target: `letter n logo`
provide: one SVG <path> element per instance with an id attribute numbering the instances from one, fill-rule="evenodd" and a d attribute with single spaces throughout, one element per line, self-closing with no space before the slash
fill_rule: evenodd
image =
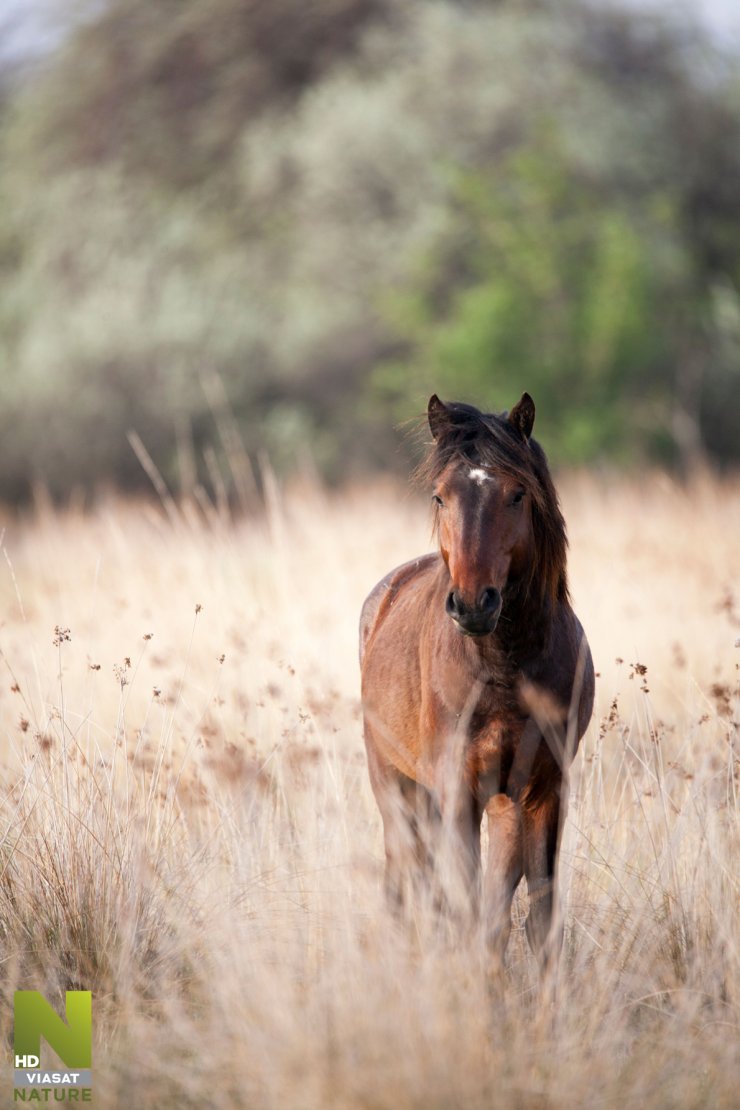
<path id="1" fill-rule="evenodd" d="M 90 1069 L 92 1059 L 92 996 L 90 991 L 66 991 L 66 1023 L 38 991 L 15 991 L 14 1000 L 14 1049 L 16 1056 L 34 1055 L 40 1058 L 40 1042 L 42 1037 L 56 1053 L 68 1069 Z"/>

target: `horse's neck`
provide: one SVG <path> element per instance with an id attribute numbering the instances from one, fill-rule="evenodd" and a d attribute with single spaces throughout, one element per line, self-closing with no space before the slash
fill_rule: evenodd
<path id="1" fill-rule="evenodd" d="M 505 597 L 503 610 L 494 637 L 499 652 L 503 652 L 512 663 L 519 666 L 540 655 L 546 650 L 551 638 L 553 622 L 556 614 L 551 601 L 541 603 L 535 598 L 515 594 L 509 598 Z"/>

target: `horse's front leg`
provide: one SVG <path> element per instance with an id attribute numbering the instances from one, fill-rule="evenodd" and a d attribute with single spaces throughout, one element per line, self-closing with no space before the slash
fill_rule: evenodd
<path id="1" fill-rule="evenodd" d="M 400 913 L 407 907 L 409 895 L 430 890 L 433 876 L 434 848 L 438 837 L 439 813 L 431 793 L 424 787 L 408 777 L 380 757 L 374 744 L 370 741 L 367 745 L 368 764 L 372 788 L 382 817 L 386 860 L 384 885 L 388 904 L 393 911 Z M 366 728 L 366 736 L 370 736 L 370 730 Z"/>
<path id="2" fill-rule="evenodd" d="M 489 843 L 487 864 L 483 889 L 484 916 L 486 941 L 495 960 L 502 965 L 511 929 L 511 907 L 515 891 L 522 877 L 523 869 L 523 850 L 522 819 L 520 806 L 505 794 L 495 794 L 486 804 Z"/>
<path id="3" fill-rule="evenodd" d="M 448 792 L 440 797 L 441 827 L 442 834 L 437 863 L 437 875 L 445 900 L 450 908 L 468 918 L 477 919 L 480 900 L 481 851 L 480 842 L 480 809 L 474 797 L 462 783 L 454 794 Z"/>
<path id="4" fill-rule="evenodd" d="M 533 808 L 525 808 L 523 815 L 524 853 L 524 870 L 528 885 L 530 908 L 525 924 L 528 939 L 544 970 L 556 962 L 562 946 L 562 922 L 557 912 L 557 870 L 561 825 L 561 804 L 560 789 L 555 789 Z"/>

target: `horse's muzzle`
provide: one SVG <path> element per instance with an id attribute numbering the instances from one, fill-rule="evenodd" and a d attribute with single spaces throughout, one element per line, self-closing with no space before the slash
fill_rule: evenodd
<path id="1" fill-rule="evenodd" d="M 453 620 L 461 633 L 474 637 L 479 637 L 491 634 L 495 629 L 502 609 L 502 597 L 500 591 L 492 586 L 483 589 L 474 606 L 467 605 L 461 596 L 456 590 L 452 590 L 446 599 L 446 610 Z"/>

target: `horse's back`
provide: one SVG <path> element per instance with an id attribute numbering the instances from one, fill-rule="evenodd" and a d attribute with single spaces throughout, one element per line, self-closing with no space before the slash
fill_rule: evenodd
<path id="1" fill-rule="evenodd" d="M 411 560 L 395 568 L 383 577 L 372 590 L 363 603 L 360 619 L 360 664 L 363 661 L 367 644 L 392 607 L 401 590 L 420 575 L 428 571 L 439 562 L 440 556 L 435 552 Z"/>

